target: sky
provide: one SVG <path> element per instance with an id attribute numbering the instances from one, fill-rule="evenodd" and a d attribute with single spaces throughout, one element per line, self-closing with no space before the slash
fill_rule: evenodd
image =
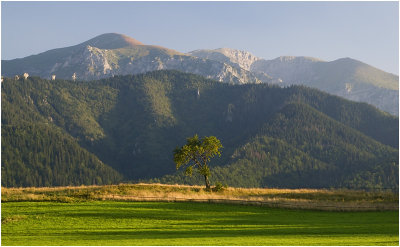
<path id="1" fill-rule="evenodd" d="M 266 59 L 273 59 L 280 56 L 308 56 L 330 61 L 345 57 L 356 59 L 391 73 L 399 75 L 399 5 L 398 1 L 388 2 L 178 2 L 32 2 L 7 2 L 1 1 L 1 58 L 7 60 L 40 53 L 52 49 L 75 45 L 101 34 L 110 32 L 124 34 L 149 45 L 157 45 L 183 52 L 187 52 L 198 49 L 214 49 L 224 47 L 248 51 L 256 56 Z"/>

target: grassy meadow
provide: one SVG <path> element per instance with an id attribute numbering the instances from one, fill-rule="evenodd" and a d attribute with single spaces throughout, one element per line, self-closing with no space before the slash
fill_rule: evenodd
<path id="1" fill-rule="evenodd" d="M 302 210 L 293 210 L 251 206 L 224 204 L 194 203 L 182 202 L 129 202 L 107 201 L 95 201 L 91 202 L 64 203 L 50 202 L 11 202 L 2 204 L 2 245 L 9 245 L 192 245 L 399 245 L 398 216 L 398 211 L 364 212 L 337 212 Z"/>
<path id="2" fill-rule="evenodd" d="M 2 217 L 1 240 L 2 245 L 399 245 L 399 229 L 398 198 L 395 193 L 333 190 L 295 190 L 227 188 L 218 192 L 208 192 L 197 186 L 179 186 L 152 184 L 120 184 L 122 185 L 43 188 L 22 188 L 16 189 L 2 188 Z M 336 210 L 331 209 L 338 205 Z"/>

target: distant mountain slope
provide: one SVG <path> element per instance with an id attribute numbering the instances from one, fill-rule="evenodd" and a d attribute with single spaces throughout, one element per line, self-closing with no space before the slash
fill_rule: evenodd
<path id="1" fill-rule="evenodd" d="M 300 57 L 284 56 L 271 60 L 267 60 L 256 57 L 248 52 L 224 48 L 213 50 L 196 50 L 187 54 L 199 57 L 228 63 L 234 66 L 246 69 L 253 73 L 260 78 L 264 78 L 265 74 L 269 77 L 271 82 L 278 83 L 283 86 L 292 85 L 303 85 L 320 89 L 326 92 L 359 102 L 365 102 L 373 105 L 385 111 L 395 115 L 399 115 L 398 101 L 399 77 L 393 74 L 388 73 L 356 60 L 349 58 L 343 58 L 331 62 L 327 62 L 311 57 Z"/>
<path id="2" fill-rule="evenodd" d="M 2 61 L 2 76 L 12 77 L 17 74 L 27 73 L 44 78 L 49 78 L 54 74 L 57 78 L 70 79 L 75 72 L 77 80 L 90 80 L 110 77 L 116 75 L 137 74 L 156 70 L 167 69 L 171 69 L 198 74 L 213 79 L 223 82 L 243 84 L 241 83 L 259 83 L 262 81 L 247 70 L 229 65 L 218 61 L 201 59 L 159 46 L 146 45 L 134 39 L 121 34 L 111 33 L 98 36 L 92 39 L 77 45 L 65 48 L 55 49 L 21 59 L 7 60 Z"/>
<path id="3" fill-rule="evenodd" d="M 379 188 L 398 188 L 398 118 L 382 112 L 366 104 L 352 102 L 307 87 L 293 86 L 285 88 L 264 84 L 231 85 L 176 71 L 159 71 L 133 76 L 118 76 L 101 80 L 84 82 L 61 80 L 50 81 L 34 77 L 16 80 L 6 78 L 2 84 L 2 163 L 4 186 L 34 186 L 59 183 L 50 182 L 46 172 L 50 170 L 54 173 L 53 160 L 59 159 L 61 165 L 58 169 L 84 175 L 83 181 L 103 182 L 120 181 L 116 172 L 107 172 L 112 177 L 104 177 L 107 165 L 122 174 L 125 181 L 158 178 L 165 182 L 195 182 L 176 173 L 172 158 L 172 149 L 184 143 L 186 138 L 195 134 L 202 136 L 214 135 L 220 139 L 224 147 L 222 157 L 213 161 L 213 181 L 220 180 L 232 186 L 320 187 Z M 30 182 L 23 180 L 11 164 L 18 164 L 33 171 Z M 53 136 L 49 139 L 68 140 L 70 144 L 56 145 L 46 141 L 46 136 Z M 48 168 L 43 169 L 39 158 L 31 157 L 32 152 L 46 157 Z M 93 162 L 98 164 L 98 169 L 86 162 L 91 155 Z M 44 151 L 37 152 L 37 142 L 43 150 L 54 150 L 48 154 Z M 74 180 L 72 176 L 67 182 L 78 185 L 81 180 Z M 65 157 L 74 149 L 74 160 Z M 100 175 L 90 172 L 84 173 L 85 169 L 95 169 Z M 14 145 L 12 140 L 17 140 L 25 145 Z M 84 164 L 79 168 L 72 168 L 77 164 Z M 13 138 L 14 133 L 25 133 Z"/>
<path id="4" fill-rule="evenodd" d="M 379 70 L 373 67 L 353 59 L 347 58 L 340 59 L 330 62 L 307 60 L 298 57 L 291 59 L 278 59 L 266 61 L 258 61 L 253 64 L 252 71 L 264 72 L 268 73 L 272 76 L 282 78 L 285 85 L 292 84 L 299 84 L 317 88 L 330 93 L 352 100 L 370 103 L 392 114 L 398 115 L 398 76 Z"/>
<path id="5" fill-rule="evenodd" d="M 251 71 L 268 71 L 272 76 L 281 78 L 287 83 L 293 84 L 308 83 L 319 83 L 316 85 L 324 85 L 328 88 L 338 86 L 345 80 L 353 79 L 356 82 L 370 84 L 377 87 L 394 90 L 398 90 L 398 76 L 388 73 L 356 60 L 349 58 L 342 58 L 331 62 L 327 62 L 308 57 L 281 57 L 271 60 L 257 60 L 252 64 Z M 350 87 L 347 91 L 351 91 Z"/>

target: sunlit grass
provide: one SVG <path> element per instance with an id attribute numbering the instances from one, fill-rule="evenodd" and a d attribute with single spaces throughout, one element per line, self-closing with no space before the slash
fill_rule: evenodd
<path id="1" fill-rule="evenodd" d="M 91 186 L 65 187 L 33 188 L 2 188 L 2 202 L 19 201 L 47 201 L 70 202 L 93 200 L 160 201 L 197 201 L 223 203 L 250 204 L 261 205 L 275 207 L 347 211 L 376 210 L 398 210 L 398 194 L 391 192 L 372 192 L 345 190 L 290 189 L 250 188 L 226 188 L 221 191 L 205 191 L 203 186 L 168 185 L 158 184 L 121 184 L 119 185 Z"/>
<path id="2" fill-rule="evenodd" d="M 128 202 L 106 201 L 63 203 L 51 202 L 12 202 L 2 203 L 2 245 L 9 245 L 192 245 L 399 245 L 398 211 L 368 212 L 336 212 L 280 209 L 263 207 L 220 204 L 176 202 Z"/>

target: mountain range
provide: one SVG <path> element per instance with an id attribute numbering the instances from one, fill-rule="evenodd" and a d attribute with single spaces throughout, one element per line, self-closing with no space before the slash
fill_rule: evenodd
<path id="1" fill-rule="evenodd" d="M 210 50 L 196 50 L 186 54 L 170 49 L 158 46 L 146 45 L 134 39 L 121 34 L 108 33 L 74 46 L 51 50 L 38 54 L 19 59 L 7 60 L 2 60 L 2 76 L 11 77 L 25 73 L 50 79 L 52 75 L 62 79 L 70 79 L 74 73 L 77 79 L 86 81 L 110 77 L 118 75 L 138 74 L 158 70 L 176 70 L 200 75 L 217 81 L 235 84 L 260 83 L 276 84 L 281 86 L 302 85 L 313 87 L 351 100 L 368 103 L 391 114 L 398 115 L 398 87 L 399 79 L 397 75 L 388 73 L 356 60 L 349 58 L 344 58 L 328 62 L 316 58 L 283 56 L 272 60 L 266 60 L 255 56 L 248 52 L 225 48 Z"/>
<path id="2" fill-rule="evenodd" d="M 302 57 L 284 56 L 271 60 L 267 60 L 256 57 L 247 52 L 223 48 L 214 50 L 199 50 L 188 53 L 194 56 L 223 62 L 235 67 L 245 69 L 253 73 L 256 77 L 263 78 L 267 75 L 272 81 L 282 86 L 295 85 L 302 85 L 317 88 L 323 91 L 355 101 L 368 103 L 392 114 L 398 115 L 398 88 L 399 80 L 398 76 L 388 73 L 356 60 L 349 58 L 343 58 L 328 62 L 316 58 L 308 57 Z"/>
<path id="3" fill-rule="evenodd" d="M 211 161 L 211 183 L 219 181 L 230 186 L 243 187 L 320 188 L 385 189 L 398 190 L 398 117 L 385 113 L 368 104 L 354 102 L 308 87 L 297 85 L 283 87 L 267 83 L 230 84 L 179 71 L 163 70 L 141 74 L 109 77 L 100 80 L 78 81 L 60 79 L 50 80 L 34 76 L 26 78 L 4 78 L 2 84 L 1 155 L 2 185 L 8 187 L 77 185 L 86 184 L 106 184 L 131 181 L 145 181 L 195 184 L 204 182 L 196 177 L 190 178 L 183 176 L 183 171 L 176 171 L 172 156 L 175 147 L 184 145 L 187 137 L 197 134 L 201 137 L 213 135 L 220 139 L 223 145 L 222 156 Z M 113 44 L 119 48 L 118 42 Z"/>

